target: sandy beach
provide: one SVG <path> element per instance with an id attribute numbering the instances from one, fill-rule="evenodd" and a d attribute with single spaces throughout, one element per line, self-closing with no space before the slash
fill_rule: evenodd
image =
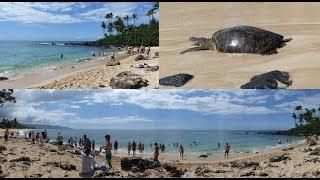
<path id="1" fill-rule="evenodd" d="M 130 71 L 133 73 L 141 75 L 145 79 L 149 80 L 149 84 L 146 88 L 150 89 L 158 87 L 159 71 L 149 71 L 147 72 L 142 69 L 135 68 L 134 65 L 144 63 L 151 65 L 158 65 L 159 61 L 159 58 L 154 58 L 155 52 L 159 52 L 159 47 L 152 47 L 150 52 L 150 56 L 148 60 L 134 61 L 134 59 L 138 54 L 130 56 L 124 53 L 117 53 L 116 58 L 120 63 L 120 65 L 114 66 L 106 66 L 105 64 L 110 61 L 110 57 L 104 58 L 96 58 L 90 61 L 76 62 L 66 64 L 48 69 L 47 71 L 41 71 L 27 75 L 21 78 L 3 81 L 0 81 L 0 88 L 28 88 L 32 89 L 36 88 L 51 89 L 55 89 L 72 88 L 76 89 L 87 88 L 110 88 L 109 83 L 111 78 L 121 72 L 126 71 Z"/>
<path id="2" fill-rule="evenodd" d="M 313 79 L 320 75 L 320 63 L 318 60 L 320 57 L 320 36 L 318 32 L 320 31 L 319 13 L 320 3 L 256 3 L 237 3 L 233 2 L 225 3 L 166 3 L 164 2 L 160 4 L 161 13 L 160 30 L 160 50 L 162 55 L 160 77 L 161 78 L 180 73 L 187 73 L 195 76 L 193 79 L 180 88 L 238 88 L 249 81 L 253 76 L 275 70 L 285 71 L 290 73 L 293 83 L 289 88 L 295 89 L 316 88 L 320 88 L 320 82 Z M 293 38 L 285 47 L 278 49 L 278 54 L 264 56 L 256 54 L 235 54 L 221 53 L 213 51 L 200 51 L 183 54 L 179 54 L 181 51 L 194 46 L 188 39 L 193 36 L 210 38 L 213 33 L 221 29 L 238 25 L 248 25 L 257 27 L 271 31 L 282 35 L 286 38 Z M 168 86 L 161 86 L 161 88 L 172 88 Z"/>
<path id="3" fill-rule="evenodd" d="M 119 154 L 113 154 L 113 160 L 112 162 L 113 168 L 106 171 L 98 170 L 93 174 L 93 177 L 105 177 L 109 176 L 120 177 L 172 177 L 167 169 L 168 164 L 177 169 L 182 177 L 242 177 L 246 176 L 267 177 L 315 177 L 320 176 L 319 167 L 320 169 L 320 161 L 318 157 L 320 154 L 320 141 L 313 136 L 310 141 L 274 149 L 252 154 L 248 154 L 233 156 L 226 158 L 209 157 L 205 158 L 194 157 L 187 152 L 184 160 L 181 160 L 177 153 L 160 153 L 159 159 L 161 166 L 156 168 L 146 170 L 142 172 L 136 172 L 123 170 L 121 166 L 121 160 L 127 157 L 124 151 Z M 0 153 L 1 168 L 3 172 L 0 176 L 11 177 L 83 177 L 81 173 L 81 158 L 79 154 L 79 149 L 72 148 L 67 145 L 61 152 L 55 145 L 48 143 L 42 148 L 23 139 L 15 139 L 14 141 L 10 141 L 5 150 Z M 96 163 L 105 162 L 104 153 L 97 153 L 95 157 Z M 136 157 L 140 157 L 144 159 L 152 158 L 152 154 L 137 154 Z M 63 166 L 57 167 L 53 164 L 59 164 Z M 0 140 L 2 145 L 3 139 Z M 314 144 L 309 142 L 315 142 Z"/>

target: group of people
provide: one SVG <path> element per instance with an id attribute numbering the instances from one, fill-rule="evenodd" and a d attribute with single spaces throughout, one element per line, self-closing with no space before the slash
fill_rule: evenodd
<path id="1" fill-rule="evenodd" d="M 112 50 L 111 61 L 111 62 L 115 62 L 115 50 Z M 107 53 L 103 52 L 103 53 L 99 51 L 98 54 L 99 57 L 107 57 Z M 91 55 L 95 57 L 96 55 L 96 54 L 95 50 L 92 50 Z"/>
<path id="2" fill-rule="evenodd" d="M 49 142 L 49 138 L 47 132 L 47 130 L 46 130 L 39 132 L 31 131 L 28 133 L 27 140 L 31 141 L 34 144 L 36 144 L 40 146 L 40 147 L 44 147 L 46 145 L 44 144 Z"/>
<path id="3" fill-rule="evenodd" d="M 136 52 L 140 54 L 146 54 L 148 56 L 150 55 L 151 47 L 150 45 L 147 49 L 145 46 L 141 45 L 140 47 L 136 47 L 130 46 L 124 48 L 126 52 L 126 53 L 132 55 L 136 53 Z"/>

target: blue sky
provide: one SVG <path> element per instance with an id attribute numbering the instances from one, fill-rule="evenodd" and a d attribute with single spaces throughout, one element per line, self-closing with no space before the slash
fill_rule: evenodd
<path id="1" fill-rule="evenodd" d="M 102 21 L 107 21 L 104 17 L 106 13 L 112 12 L 116 16 L 122 17 L 136 13 L 138 18 L 135 24 L 148 23 L 149 19 L 145 14 L 147 10 L 152 9 L 154 2 L 72 2 L 0 2 L 0 40 L 59 40 L 66 41 L 95 40 L 102 36 L 103 32 L 100 26 Z M 154 17 L 159 20 L 159 12 L 157 12 Z"/>
<path id="2" fill-rule="evenodd" d="M 294 125 L 291 117 L 294 107 L 301 104 L 305 107 L 312 108 L 317 108 L 320 104 L 320 90 L 179 90 L 165 90 L 160 90 L 15 90 L 15 95 L 17 98 L 17 104 L 9 103 L 0 109 L 0 116 L 10 118 L 17 117 L 19 121 L 27 123 L 48 124 L 64 126 L 75 128 L 104 129 L 158 129 L 162 130 L 171 129 L 181 129 L 188 130 L 192 129 L 207 130 L 259 130 L 288 129 Z"/>

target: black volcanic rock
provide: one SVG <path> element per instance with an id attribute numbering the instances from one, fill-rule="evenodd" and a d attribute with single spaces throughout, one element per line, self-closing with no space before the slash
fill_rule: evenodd
<path id="1" fill-rule="evenodd" d="M 180 87 L 184 85 L 191 80 L 194 76 L 189 74 L 182 73 L 162 78 L 159 80 L 159 84 L 165 86 L 169 86 Z"/>

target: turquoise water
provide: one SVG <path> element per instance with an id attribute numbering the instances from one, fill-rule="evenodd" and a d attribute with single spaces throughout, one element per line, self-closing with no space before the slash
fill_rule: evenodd
<path id="1" fill-rule="evenodd" d="M 173 141 L 184 145 L 186 152 L 219 154 L 219 153 L 223 152 L 223 145 L 227 142 L 231 145 L 232 151 L 242 153 L 249 152 L 253 152 L 280 147 L 277 143 L 279 138 L 286 144 L 279 145 L 282 146 L 288 145 L 287 139 L 291 139 L 293 143 L 301 141 L 302 137 L 271 135 L 257 134 L 251 131 L 247 134 L 244 134 L 238 131 L 232 131 L 192 130 L 140 130 L 64 130 L 48 130 L 48 134 L 51 139 L 56 139 L 57 133 L 62 132 L 66 143 L 69 137 L 78 137 L 78 141 L 85 133 L 92 141 L 94 138 L 98 148 L 105 143 L 104 137 L 107 133 L 110 134 L 113 142 L 116 140 L 119 142 L 120 149 L 126 150 L 128 141 L 134 141 L 138 144 L 139 142 L 144 143 L 146 152 L 150 152 L 154 149 L 150 145 L 150 143 L 154 144 L 155 142 L 166 145 L 166 152 L 177 152 L 177 148 L 172 146 Z M 222 144 L 220 148 L 216 147 L 218 143 Z M 196 147 L 194 141 L 198 143 Z"/>
<path id="2" fill-rule="evenodd" d="M 30 72 L 33 70 L 45 69 L 46 67 L 54 65 L 61 65 L 62 63 L 73 62 L 76 60 L 87 58 L 92 58 L 91 53 L 93 49 L 97 53 L 102 50 L 108 54 L 113 51 L 110 49 L 104 49 L 96 47 L 65 45 L 66 42 L 58 41 L 60 42 L 54 41 L 0 41 L 0 53 L 1 57 L 0 66 L 0 76 L 16 77 L 20 75 L 21 76 L 26 72 Z M 63 53 L 65 57 L 61 58 L 61 53 Z M 117 53 L 121 49 L 116 49 L 115 49 Z M 51 45 L 51 43 L 55 43 L 55 45 Z"/>

